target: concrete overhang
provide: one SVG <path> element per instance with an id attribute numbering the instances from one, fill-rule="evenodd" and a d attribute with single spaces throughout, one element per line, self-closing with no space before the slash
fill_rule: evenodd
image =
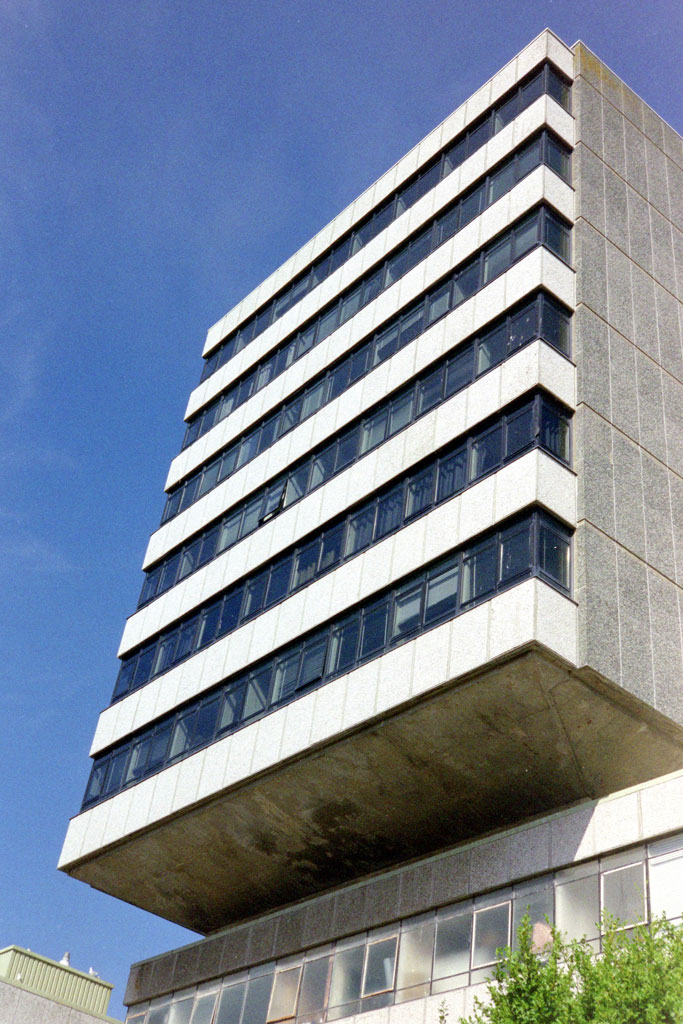
<path id="1" fill-rule="evenodd" d="M 198 932 L 206 933 L 380 869 L 587 798 L 596 798 L 683 767 L 683 729 L 590 670 L 577 670 L 535 642 L 497 663 L 429 691 L 425 696 L 293 758 L 75 861 L 61 867 L 92 886 Z"/>

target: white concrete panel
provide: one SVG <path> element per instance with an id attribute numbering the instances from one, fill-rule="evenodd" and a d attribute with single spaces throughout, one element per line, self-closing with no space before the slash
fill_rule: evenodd
<path id="1" fill-rule="evenodd" d="M 79 859 L 88 823 L 88 819 L 86 815 L 82 813 L 74 817 L 70 820 L 66 836 L 63 843 L 58 862 L 58 867 L 70 863 Z"/>
<path id="2" fill-rule="evenodd" d="M 578 661 L 577 612 L 576 604 L 545 583 L 536 580 L 536 612 L 535 633 L 537 640 L 575 666 Z"/>

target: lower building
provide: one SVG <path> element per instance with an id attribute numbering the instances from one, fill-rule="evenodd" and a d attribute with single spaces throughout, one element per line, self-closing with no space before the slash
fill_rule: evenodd
<path id="1" fill-rule="evenodd" d="M 121 1023 L 106 1015 L 113 985 L 96 976 L 73 969 L 65 962 L 57 962 L 17 946 L 10 946 L 0 950 L 0 1021 L 4 1024 L 93 1024 L 104 1021 L 113 1024 Z"/>
<path id="2" fill-rule="evenodd" d="M 604 910 L 629 926 L 659 913 L 681 917 L 683 899 L 683 140 L 581 43 L 570 48 L 546 30 L 209 332 L 202 380 L 189 399 L 184 447 L 170 467 L 162 523 L 149 541 L 141 597 L 123 632 L 118 680 L 92 741 L 93 766 L 81 810 L 70 824 L 59 866 L 75 878 L 199 932 L 198 942 L 133 966 L 126 995 L 129 1023 L 156 1024 L 315 1024 L 362 1015 L 364 1024 L 435 1024 L 442 999 L 454 1019 L 465 1012 L 527 909 L 540 936 L 548 920 L 598 946 Z"/>

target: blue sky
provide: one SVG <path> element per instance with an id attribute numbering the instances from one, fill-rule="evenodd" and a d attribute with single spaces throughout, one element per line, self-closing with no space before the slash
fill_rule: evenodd
<path id="1" fill-rule="evenodd" d="M 0 15 L 0 215 L 2 226 L 0 313 L 0 594 L 1 685 L 0 946 L 17 943 L 58 959 L 68 948 L 78 968 L 93 966 L 116 986 L 110 1012 L 119 1016 L 129 963 L 190 941 L 191 934 L 101 894 L 55 871 L 69 816 L 79 808 L 89 766 L 87 754 L 98 713 L 109 700 L 117 668 L 116 651 L 126 616 L 133 611 L 142 580 L 140 565 L 148 537 L 159 523 L 166 470 L 180 446 L 186 397 L 199 380 L 203 339 L 212 324 L 548 24 L 569 44 L 580 37 L 666 119 L 681 131 L 680 2 L 474 2 L 355 0 L 334 3 L 309 0 L 194 0 L 90 0 L 5 0 Z"/>

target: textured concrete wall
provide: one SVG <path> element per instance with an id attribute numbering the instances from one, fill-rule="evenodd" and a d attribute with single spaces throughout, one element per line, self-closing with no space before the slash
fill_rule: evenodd
<path id="1" fill-rule="evenodd" d="M 589 665 L 679 722 L 683 721 L 683 345 L 681 327 L 683 320 L 683 140 L 579 42 L 575 48 L 574 112 L 576 119 L 576 146 L 574 158 L 575 216 L 577 410 L 575 438 L 575 465 L 578 472 L 578 528 L 576 542 L 576 596 L 579 603 L 580 664 Z"/>
<path id="2" fill-rule="evenodd" d="M 113 1024 L 118 1024 L 113 1019 L 96 1016 L 67 1006 L 22 989 L 0 980 L 0 1024 L 90 1024 L 111 1020 Z"/>

